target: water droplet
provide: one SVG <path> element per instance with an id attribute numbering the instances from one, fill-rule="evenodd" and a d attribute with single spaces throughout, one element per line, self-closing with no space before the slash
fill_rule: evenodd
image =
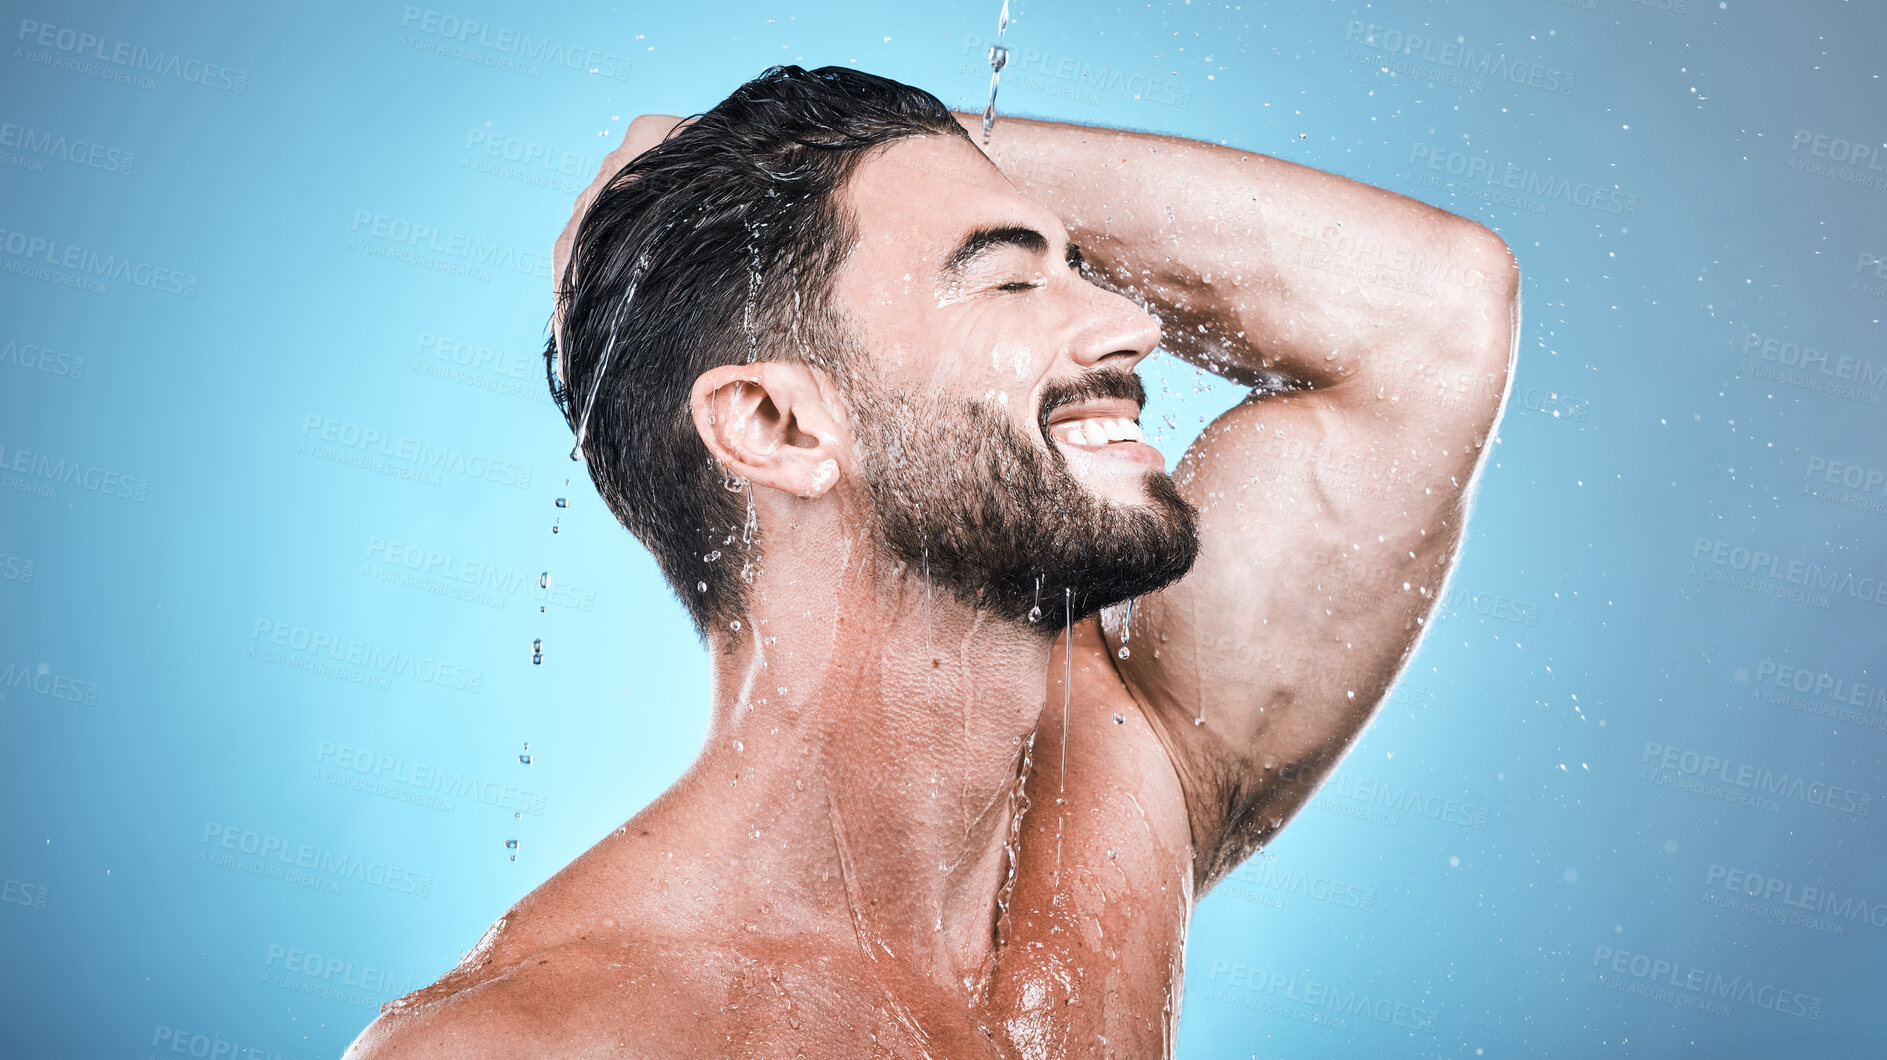
<path id="1" fill-rule="evenodd" d="M 730 624 L 730 629 L 736 632 L 741 630 L 742 626 L 740 620 L 733 620 Z"/>
<path id="2" fill-rule="evenodd" d="M 1042 612 L 1040 606 L 1033 606 L 1028 614 L 1028 620 L 1032 623 L 1039 622 Z"/>
<path id="3" fill-rule="evenodd" d="M 529 766 L 534 764 L 534 755 L 527 753 L 518 755 L 520 763 Z"/>
<path id="4" fill-rule="evenodd" d="M 523 815 L 521 811 L 516 811 L 518 812 L 514 812 L 514 819 L 521 820 Z"/>
<path id="5" fill-rule="evenodd" d="M 701 581 L 697 583 L 697 592 L 706 592 L 707 588 L 705 581 Z"/>
<path id="6" fill-rule="evenodd" d="M 555 501 L 555 506 L 558 508 L 567 508 L 567 498 L 559 497 Z"/>
<path id="7" fill-rule="evenodd" d="M 1122 659 L 1126 659 L 1130 657 L 1130 649 L 1123 645 L 1118 651 L 1118 657 Z"/>
<path id="8" fill-rule="evenodd" d="M 551 531 L 555 535 L 560 532 L 560 519 L 552 524 Z"/>
<path id="9" fill-rule="evenodd" d="M 703 557 L 706 562 L 715 562 L 721 557 L 722 553 L 718 550 L 715 550 L 708 553 Z"/>
<path id="10" fill-rule="evenodd" d="M 515 839 L 507 839 L 505 842 L 505 848 L 512 850 L 517 850 L 519 846 L 519 840 Z"/>
<path id="11" fill-rule="evenodd" d="M 1126 719 L 1124 715 L 1118 712 L 1112 714 L 1113 721 L 1118 725 L 1124 724 Z"/>
<path id="12" fill-rule="evenodd" d="M 534 639 L 533 644 L 533 665 L 541 665 L 543 658 L 541 639 Z"/>
<path id="13" fill-rule="evenodd" d="M 540 588 L 548 589 L 550 582 L 550 576 L 549 572 L 544 572 L 540 574 L 539 584 Z"/>

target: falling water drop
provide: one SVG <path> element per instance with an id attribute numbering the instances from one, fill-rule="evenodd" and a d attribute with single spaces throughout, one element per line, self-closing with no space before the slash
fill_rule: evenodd
<path id="1" fill-rule="evenodd" d="M 554 535 L 560 532 L 560 518 L 554 522 L 551 531 Z"/>
<path id="2" fill-rule="evenodd" d="M 541 638 L 533 640 L 533 655 L 532 660 L 534 665 L 541 665 L 543 660 L 542 645 Z"/>
<path id="3" fill-rule="evenodd" d="M 1009 50 L 1000 43 L 1010 19 L 1008 1 L 1004 0 L 998 21 L 997 41 L 991 45 L 988 56 L 991 69 L 991 76 L 988 100 L 982 119 L 982 143 L 987 146 L 996 116 L 996 103 L 1000 72 L 1006 66 Z"/>
<path id="4" fill-rule="evenodd" d="M 555 501 L 555 506 L 558 508 L 567 508 L 567 498 L 559 497 Z"/>
<path id="5" fill-rule="evenodd" d="M 519 756 L 520 763 L 528 766 L 534 764 L 534 755 L 530 753 L 530 745 L 526 741 L 522 746 L 522 752 Z"/>
<path id="6" fill-rule="evenodd" d="M 1038 623 L 1042 614 L 1039 602 L 1042 580 L 1042 576 L 1038 575 L 1035 580 L 1035 602 L 1028 614 L 1028 620 L 1032 623 Z"/>
<path id="7" fill-rule="evenodd" d="M 1130 658 L 1130 650 L 1128 645 L 1131 635 L 1131 625 L 1133 610 L 1136 598 L 1130 597 L 1122 627 L 1121 646 L 1118 651 L 1118 658 L 1125 659 Z"/>
<path id="8" fill-rule="evenodd" d="M 510 850 L 517 850 L 519 847 L 519 840 L 515 839 L 506 839 L 505 844 L 506 848 Z"/>
<path id="9" fill-rule="evenodd" d="M 550 584 L 550 576 L 549 572 L 544 572 L 540 574 L 539 584 L 540 588 L 548 589 Z"/>

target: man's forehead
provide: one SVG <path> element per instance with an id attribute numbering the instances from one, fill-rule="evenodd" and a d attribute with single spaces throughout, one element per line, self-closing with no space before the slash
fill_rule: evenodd
<path id="1" fill-rule="evenodd" d="M 899 248 L 906 260 L 914 251 L 937 266 L 968 230 L 994 223 L 1032 223 L 1053 241 L 1062 229 L 1054 215 L 1019 194 L 982 152 L 964 138 L 932 135 L 902 139 L 872 153 L 854 170 L 846 190 L 858 230 L 861 251 L 875 258 L 885 249 Z"/>

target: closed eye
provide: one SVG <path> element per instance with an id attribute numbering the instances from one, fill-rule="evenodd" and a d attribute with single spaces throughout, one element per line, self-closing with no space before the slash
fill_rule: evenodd
<path id="1" fill-rule="evenodd" d="M 1006 292 L 1017 292 L 1031 290 L 1043 287 L 1042 283 L 1023 281 L 1016 281 L 1000 285 L 997 289 Z"/>

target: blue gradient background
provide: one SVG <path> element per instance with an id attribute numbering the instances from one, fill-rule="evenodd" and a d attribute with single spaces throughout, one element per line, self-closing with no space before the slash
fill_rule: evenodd
<path id="1" fill-rule="evenodd" d="M 704 658 L 647 556 L 594 499 L 541 384 L 549 249 L 579 189 L 636 113 L 700 111 L 771 62 L 858 64 L 977 108 L 997 5 L 455 5 L 435 12 L 547 40 L 583 70 L 448 39 L 401 5 L 26 6 L 6 2 L 0 121 L 69 143 L 64 155 L 0 147 L 0 715 L 8 749 L 0 830 L 0 1053 L 11 1056 L 337 1055 L 386 999 L 442 974 L 507 906 L 662 790 L 690 759 L 706 726 Z M 1876 578 L 1886 576 L 1884 497 L 1808 478 L 1815 459 L 1887 470 L 1878 381 L 1851 398 L 1776 380 L 1750 333 L 1882 364 L 1883 281 L 1858 263 L 1887 253 L 1887 169 L 1832 164 L 1871 186 L 1791 167 L 1818 160 L 1796 131 L 1881 145 L 1887 15 L 1865 3 L 1398 2 L 1017 4 L 1002 102 L 1011 113 L 1159 130 L 1273 154 L 1419 197 L 1490 224 L 1513 245 L 1527 276 L 1520 369 L 1446 604 L 1400 687 L 1330 785 L 1270 849 L 1198 909 L 1188 959 L 1181 1056 L 1864 1056 L 1887 1047 L 1878 1009 L 1887 929 L 1856 918 L 1830 929 L 1771 921 L 1789 906 L 1725 890 L 1712 865 L 1864 900 L 1885 924 L 1883 708 L 1834 717 L 1763 697 L 1768 663 L 1872 684 L 1887 650 L 1883 605 L 1834 592 L 1823 607 L 1736 588 L 1699 538 Z M 1373 48 L 1352 21 L 1472 48 L 1574 77 L 1563 94 L 1502 78 L 1462 87 L 1425 79 L 1445 67 Z M 336 462 L 309 418 L 463 453 L 518 485 L 445 470 L 430 481 Z M 1632 217 L 1538 196 L 1491 200 L 1417 156 L 1447 151 L 1636 199 Z M 1765 807 L 1719 798 L 1747 789 L 1667 769 L 1655 744 L 1853 791 L 1872 812 L 1844 812 L 1784 794 Z M 1235 392 L 1161 355 L 1147 370 L 1169 460 Z M 436 667 L 374 685 L 293 665 L 273 628 L 315 632 Z M 1601 947 L 1816 999 L 1812 1017 L 1686 990 L 1614 967 Z M 482 277 L 397 261 L 364 213 L 501 248 Z M 106 80 L 33 23 L 229 68 Z M 195 277 L 190 298 L 28 258 L 32 238 Z M 328 873 L 278 880 L 220 834 L 396 869 L 390 887 Z M 482 153 L 509 138 L 573 160 L 569 174 Z M 399 781 L 417 766 L 493 786 L 455 797 Z M 1146 99 L 1077 75 L 1105 68 L 1174 85 Z M 373 781 L 336 763 L 340 746 L 401 762 Z M 437 591 L 475 562 L 500 579 L 467 599 Z M 145 482 L 143 501 L 85 487 L 105 472 Z M 436 558 L 420 581 L 391 542 Z M 545 614 L 529 589 L 542 569 L 557 579 Z M 40 456 L 86 470 L 48 481 Z"/>

